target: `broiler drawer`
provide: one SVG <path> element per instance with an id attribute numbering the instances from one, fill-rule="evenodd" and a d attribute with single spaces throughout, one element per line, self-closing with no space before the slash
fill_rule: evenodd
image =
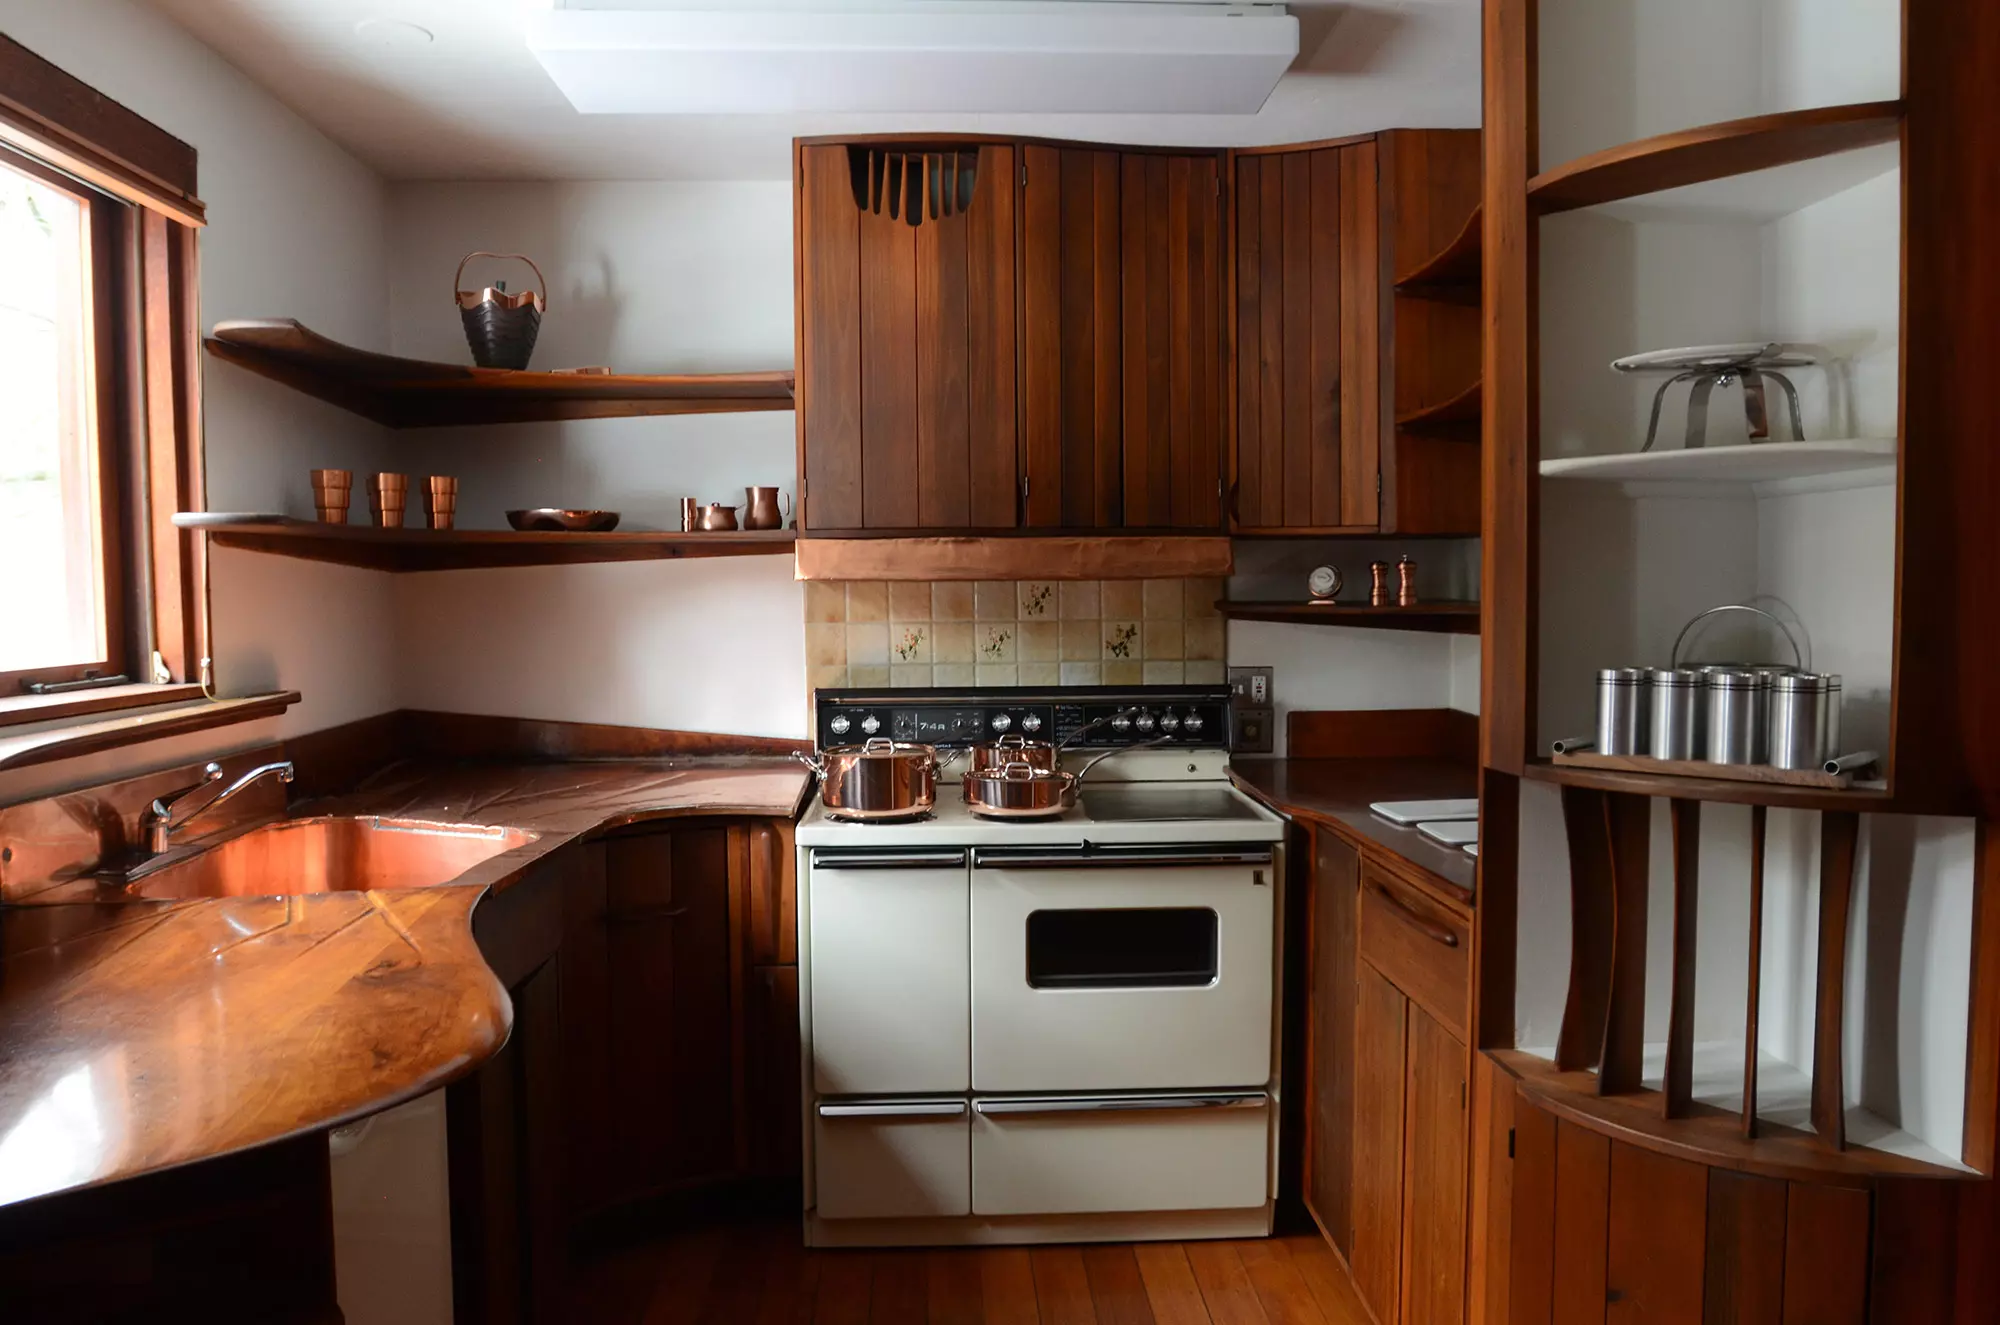
<path id="1" fill-rule="evenodd" d="M 1365 860 L 1361 872 L 1359 942 L 1360 955 L 1398 988 L 1462 1040 L 1468 1037 L 1471 938 L 1468 923 L 1457 913 L 1413 885 Z"/>

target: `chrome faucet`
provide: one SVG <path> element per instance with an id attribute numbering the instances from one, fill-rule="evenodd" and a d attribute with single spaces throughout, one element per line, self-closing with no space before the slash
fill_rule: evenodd
<path id="1" fill-rule="evenodd" d="M 296 775 L 292 761 L 278 761 L 253 768 L 223 789 L 210 795 L 185 811 L 180 808 L 188 798 L 221 781 L 224 773 L 219 763 L 206 764 L 201 783 L 155 799 L 143 819 L 148 851 L 156 856 L 166 852 L 172 845 L 173 834 L 201 815 L 223 804 L 263 778 L 274 775 L 283 783 L 291 783 Z"/>

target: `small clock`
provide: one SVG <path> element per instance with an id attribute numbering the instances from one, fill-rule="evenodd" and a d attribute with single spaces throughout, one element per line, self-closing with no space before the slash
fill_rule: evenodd
<path id="1" fill-rule="evenodd" d="M 1338 568 L 1331 566 L 1319 566 L 1309 574 L 1308 585 L 1312 597 L 1317 601 L 1330 602 L 1336 598 L 1343 585 L 1343 577 Z"/>

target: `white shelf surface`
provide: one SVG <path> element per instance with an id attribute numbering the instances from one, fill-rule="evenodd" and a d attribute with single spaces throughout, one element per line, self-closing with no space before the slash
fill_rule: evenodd
<path id="1" fill-rule="evenodd" d="M 1893 477 L 1897 444 L 1894 438 L 1772 442 L 1548 459 L 1539 463 L 1542 477 L 1623 482 L 1688 482 L 1756 484 L 1882 469 L 1884 482 Z"/>
<path id="2" fill-rule="evenodd" d="M 1801 210 L 1900 167 L 1901 144 L 1890 142 L 1764 170 L 1664 191 L 1600 206 L 1601 213 L 1627 221 L 1688 221 L 1717 223 L 1746 222 L 1760 225 Z"/>

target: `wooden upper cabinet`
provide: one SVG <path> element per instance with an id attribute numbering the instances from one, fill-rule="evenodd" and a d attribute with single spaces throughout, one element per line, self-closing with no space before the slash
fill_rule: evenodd
<path id="1" fill-rule="evenodd" d="M 930 151 L 914 144 L 804 144 L 799 148 L 800 440 L 804 484 L 802 528 L 813 532 L 1007 529 L 1017 525 L 1015 262 L 1016 150 L 1010 145 L 954 145 Z"/>
<path id="2" fill-rule="evenodd" d="M 1248 532 L 1370 531 L 1379 525 L 1381 295 L 1377 235 L 1377 148 L 1372 141 L 1344 147 L 1238 157 L 1234 162 L 1236 230 L 1236 478 L 1234 512 L 1237 527 Z"/>
<path id="3" fill-rule="evenodd" d="M 1030 145 L 1022 148 L 1022 419 L 1026 522 L 1031 528 L 1220 530 L 1223 440 L 1220 303 L 1222 234 L 1218 158 L 1213 154 L 1163 154 Z"/>

